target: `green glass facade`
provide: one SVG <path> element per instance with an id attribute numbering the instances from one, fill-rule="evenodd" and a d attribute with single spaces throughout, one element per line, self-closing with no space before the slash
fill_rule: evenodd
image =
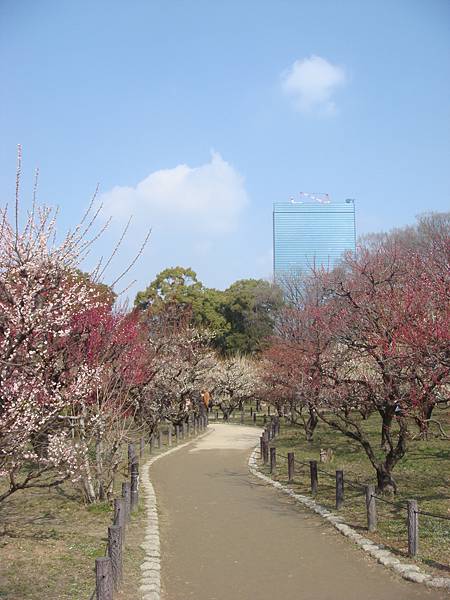
<path id="1" fill-rule="evenodd" d="M 342 202 L 321 203 L 312 201 L 298 202 L 280 202 L 274 203 L 273 217 L 273 240 L 274 274 L 275 280 L 281 276 L 288 274 L 301 272 L 306 274 L 315 266 L 322 266 L 328 269 L 332 269 L 342 256 L 345 251 L 355 251 L 356 238 L 355 223 L 355 204 L 353 200 L 347 200 Z"/>

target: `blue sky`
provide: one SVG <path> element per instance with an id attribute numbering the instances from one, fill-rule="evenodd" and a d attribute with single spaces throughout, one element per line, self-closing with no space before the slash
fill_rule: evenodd
<path id="1" fill-rule="evenodd" d="M 131 213 L 135 221 L 107 280 L 132 257 L 148 227 L 153 227 L 150 242 L 132 274 L 137 281 L 132 291 L 140 290 L 164 267 L 179 264 L 192 267 L 205 284 L 221 288 L 240 278 L 271 275 L 272 203 L 295 196 L 301 191 L 328 192 L 333 200 L 356 198 L 358 233 L 384 230 L 414 222 L 415 215 L 425 211 L 442 211 L 450 209 L 450 63 L 450 3 L 446 0 L 245 1 L 124 1 L 4 0 L 0 1 L 0 203 L 11 202 L 14 192 L 16 144 L 24 146 L 23 204 L 30 198 L 34 167 L 40 167 L 40 202 L 61 207 L 60 228 L 67 228 L 77 220 L 99 181 L 105 214 L 112 214 L 115 223 L 97 246 L 97 255 L 106 254 Z"/>

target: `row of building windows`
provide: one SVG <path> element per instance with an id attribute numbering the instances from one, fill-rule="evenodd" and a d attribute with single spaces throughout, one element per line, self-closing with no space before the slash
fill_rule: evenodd
<path id="1" fill-rule="evenodd" d="M 355 251 L 356 239 L 355 214 L 355 204 L 353 200 L 347 200 L 343 202 L 334 202 L 322 203 L 314 201 L 296 202 L 280 202 L 274 203 L 273 217 L 273 238 L 274 276 L 275 280 L 279 280 L 293 272 L 307 274 L 314 267 L 323 267 L 327 269 L 332 269 L 342 257 L 346 251 Z"/>

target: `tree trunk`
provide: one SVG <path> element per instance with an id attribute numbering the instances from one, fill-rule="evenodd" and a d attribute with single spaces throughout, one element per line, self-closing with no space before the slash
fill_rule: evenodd
<path id="1" fill-rule="evenodd" d="M 380 412 L 382 420 L 381 438 L 380 447 L 383 449 L 388 450 L 388 440 L 390 437 L 390 431 L 394 414 L 394 407 L 390 407 Z"/>
<path id="2" fill-rule="evenodd" d="M 314 432 L 318 422 L 318 417 L 316 412 L 312 407 L 308 408 L 309 413 L 309 417 L 305 424 L 305 429 L 306 439 L 310 444 L 313 440 Z"/>
<path id="3" fill-rule="evenodd" d="M 31 434 L 30 439 L 33 449 L 39 458 L 47 459 L 48 455 L 48 443 L 49 445 L 48 432 L 46 431 L 41 431 L 36 433 Z"/>
<path id="4" fill-rule="evenodd" d="M 86 499 L 88 503 L 94 503 L 96 499 L 95 489 L 93 483 L 93 479 L 92 475 L 91 466 L 89 462 L 88 450 L 86 446 L 84 454 L 83 465 L 84 475 L 82 479 L 83 489 Z M 79 430 L 80 440 L 81 444 L 86 445 L 85 438 L 86 440 L 85 422 L 84 413 L 79 420 Z"/>
<path id="5" fill-rule="evenodd" d="M 391 448 L 387 454 L 383 463 L 379 463 L 375 465 L 377 476 L 377 491 L 382 492 L 392 492 L 396 493 L 397 489 L 396 483 L 392 475 L 392 472 L 395 466 L 401 459 L 405 455 L 407 447 L 407 438 L 408 432 L 406 419 L 403 417 L 398 417 L 399 431 L 396 446 Z"/>
<path id="6" fill-rule="evenodd" d="M 396 493 L 397 489 L 396 483 L 392 476 L 392 470 L 386 467 L 385 463 L 381 463 L 376 467 L 377 483 L 377 492 L 384 493 Z"/>
<path id="7" fill-rule="evenodd" d="M 98 435 L 96 438 L 96 475 L 98 488 L 98 492 L 97 496 L 100 501 L 105 501 L 105 491 L 103 481 L 103 445 L 101 437 Z"/>
<path id="8" fill-rule="evenodd" d="M 415 419 L 416 422 L 419 429 L 420 435 L 420 439 L 424 440 L 428 440 L 429 424 L 428 420 L 431 418 L 435 403 L 436 402 L 431 402 L 423 405 L 419 415 Z"/>
<path id="9" fill-rule="evenodd" d="M 83 488 L 87 502 L 90 504 L 94 503 L 96 501 L 96 497 L 91 470 L 88 458 L 86 453 L 84 461 L 84 468 L 85 474 L 83 478 Z"/>

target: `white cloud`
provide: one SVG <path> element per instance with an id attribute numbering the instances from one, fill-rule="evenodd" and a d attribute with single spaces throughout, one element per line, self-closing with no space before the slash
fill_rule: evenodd
<path id="1" fill-rule="evenodd" d="M 101 196 L 105 213 L 120 221 L 127 220 L 131 213 L 139 223 L 145 221 L 148 226 L 173 230 L 188 227 L 193 231 L 216 234 L 226 233 L 236 229 L 239 217 L 248 202 L 248 197 L 245 189 L 243 177 L 217 153 L 213 152 L 209 162 L 196 168 L 182 164 L 170 169 L 165 169 L 153 172 L 134 187 L 117 186 Z"/>
<path id="2" fill-rule="evenodd" d="M 332 98 L 337 88 L 345 84 L 347 80 L 346 72 L 342 67 L 332 64 L 322 57 L 312 55 L 311 57 L 295 61 L 293 65 L 281 75 L 283 92 L 292 99 L 296 109 L 304 113 L 313 113 L 323 115 L 333 115 L 336 111 L 336 106 Z"/>

